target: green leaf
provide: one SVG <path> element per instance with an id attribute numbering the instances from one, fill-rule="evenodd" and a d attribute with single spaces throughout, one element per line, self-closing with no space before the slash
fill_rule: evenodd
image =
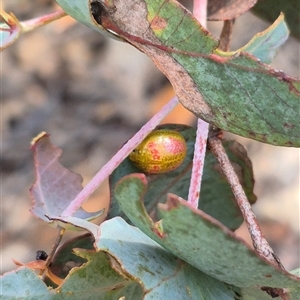
<path id="1" fill-rule="evenodd" d="M 132 295 L 136 295 L 137 299 L 141 299 L 143 292 L 141 285 L 131 277 L 130 277 L 118 267 L 116 270 L 109 255 L 104 252 L 99 252 L 84 250 L 80 250 L 76 249 L 74 253 L 89 261 L 80 267 L 76 267 L 72 269 L 61 286 L 56 289 L 56 292 L 60 295 L 61 299 L 69 299 L 69 298 L 86 300 L 101 299 L 105 300 L 112 299 L 117 299 L 124 297 L 127 299 L 131 299 Z"/>
<path id="2" fill-rule="evenodd" d="M 264 291 L 258 288 L 242 288 L 241 291 L 242 299 L 245 300 L 270 300 L 275 298 L 280 299 L 280 297 L 273 297 L 268 294 Z M 300 290 L 300 283 L 299 286 L 295 288 L 292 288 L 285 292 L 285 293 L 287 297 L 286 299 L 293 300 L 299 300 Z"/>
<path id="3" fill-rule="evenodd" d="M 198 270 L 190 265 L 174 256 L 138 229 L 129 225 L 122 219 L 118 217 L 104 222 L 99 226 L 77 218 L 71 217 L 66 217 L 65 221 L 90 231 L 94 234 L 97 251 L 103 251 L 113 259 L 114 263 L 114 269 L 122 275 L 128 277 L 141 283 L 143 290 L 143 295 L 134 294 L 134 300 L 143 299 L 147 300 L 154 299 L 205 299 L 209 300 L 220 299 L 236 299 L 234 296 L 239 294 L 239 288 L 234 287 L 219 281 Z M 84 252 L 75 251 L 89 260 L 99 259 L 95 256 L 88 258 Z M 74 275 L 80 270 L 74 270 Z M 97 234 L 101 231 L 101 235 Z M 97 273 L 96 269 L 93 273 Z"/>
<path id="4" fill-rule="evenodd" d="M 213 154 L 208 150 L 206 153 L 203 176 L 200 194 L 199 208 L 215 218 L 234 231 L 240 226 L 243 220 L 242 215 L 237 205 L 230 187 L 225 178 Z M 173 193 L 187 200 L 189 190 L 196 132 L 195 129 L 185 125 L 174 125 L 168 124 L 166 125 L 158 126 L 157 129 L 169 129 L 179 131 L 184 137 L 187 143 L 188 152 L 184 161 L 179 168 L 171 172 L 165 174 L 148 176 L 149 180 L 149 188 L 144 196 L 144 203 L 148 213 L 155 211 L 157 203 L 164 202 L 166 198 L 167 193 Z M 253 193 L 254 183 L 252 165 L 243 146 L 234 141 L 225 141 L 224 146 L 230 159 L 233 164 L 250 202 L 254 204 L 256 197 Z M 127 157 L 121 164 L 110 176 L 110 181 L 111 199 L 108 219 L 118 215 L 126 218 L 122 212 L 114 196 L 114 190 L 115 186 L 120 179 L 128 174 L 140 172 L 131 162 Z"/>
<path id="5" fill-rule="evenodd" d="M 52 290 L 48 290 L 46 285 L 38 276 L 34 271 L 25 267 L 21 267 L 17 269 L 0 276 L 0 280 L 1 294 L 0 292 L 1 299 L 11 300 L 24 299 L 29 300 L 44 299 L 42 300 L 54 299 L 55 294 Z"/>
<path id="6" fill-rule="evenodd" d="M 251 53 L 265 63 L 271 63 L 276 55 L 279 47 L 284 44 L 288 37 L 289 31 L 287 26 L 284 20 L 284 15 L 280 14 L 276 21 L 266 30 L 262 32 L 255 35 L 248 44 L 238 50 L 238 51 Z"/>
<path id="7" fill-rule="evenodd" d="M 133 224 L 139 228 L 146 234 L 174 254 L 198 269 L 220 280 L 239 287 L 243 287 L 264 286 L 282 288 L 294 288 L 299 286 L 300 281 L 287 272 L 280 270 L 260 257 L 232 232 L 218 221 L 201 211 L 190 208 L 186 202 L 181 200 L 174 195 L 170 195 L 166 204 L 159 204 L 159 222 L 154 223 L 147 213 L 143 204 L 143 196 L 147 189 L 147 182 L 145 177 L 141 174 L 132 174 L 122 179 L 116 187 L 115 191 L 116 197 L 122 209 Z"/>
<path id="8" fill-rule="evenodd" d="M 264 291 L 263 291 L 259 288 L 253 287 L 255 288 L 243 288 L 241 289 L 241 293 L 243 298 L 241 299 L 246 300 L 269 300 L 273 299 L 271 296 Z"/>
<path id="9" fill-rule="evenodd" d="M 8 300 L 26 299 L 31 300 L 41 299 L 45 300 L 52 299 L 73 299 L 88 300 L 101 299 L 105 300 L 114 299 L 118 299 L 124 296 L 128 299 L 132 299 L 132 294 L 138 297 L 135 299 L 142 299 L 143 291 L 140 284 L 119 269 L 118 271 L 115 270 L 110 256 L 103 252 L 96 253 L 94 250 L 76 250 L 77 256 L 68 252 L 70 244 L 67 244 L 67 247 L 62 249 L 63 255 L 60 255 L 60 263 L 64 258 L 69 257 L 76 259 L 69 261 L 65 261 L 65 265 L 60 265 L 60 268 L 68 268 L 67 262 L 73 266 L 80 262 L 87 262 L 83 265 L 72 269 L 67 277 L 59 287 L 55 289 L 49 289 L 41 279 L 36 275 L 34 271 L 24 267 L 19 268 L 3 275 L 0 279 L 1 292 L 0 296 Z M 82 245 L 83 240 L 81 239 L 79 244 L 73 241 L 72 245 Z"/>
<path id="10" fill-rule="evenodd" d="M 104 222 L 101 226 L 101 237 L 97 244 L 99 249 L 107 251 L 112 255 L 118 259 L 124 269 L 136 278 L 143 282 L 144 287 L 147 291 L 147 295 L 144 299 L 185 299 L 188 295 L 189 299 L 228 299 L 234 299 L 234 295 L 233 288 L 201 272 L 169 253 L 159 245 L 148 237 L 138 229 L 127 224 L 120 218 L 115 218 L 110 221 Z"/>
<path id="11" fill-rule="evenodd" d="M 79 266 L 83 264 L 86 260 L 79 256 L 74 254 L 73 251 L 74 248 L 88 249 L 90 250 L 94 249 L 93 244 L 95 239 L 89 234 L 84 234 L 71 239 L 66 242 L 58 249 L 53 258 L 49 267 L 52 273 L 61 278 L 65 278 L 68 274 L 71 268 L 75 266 Z"/>
<path id="12" fill-rule="evenodd" d="M 292 35 L 299 40 L 300 38 L 300 13 L 299 15 L 300 7 L 300 2 L 297 0 L 278 1 L 274 2 L 274 0 L 259 0 L 256 4 L 251 10 L 255 14 L 264 19 L 270 22 L 274 22 L 280 13 L 283 12 L 285 16 L 286 21 L 288 25 Z"/>
<path id="13" fill-rule="evenodd" d="M 100 18 L 103 29 L 113 32 L 139 49 L 150 57 L 158 67 L 170 80 L 181 103 L 198 117 L 220 128 L 245 137 L 271 144 L 285 146 L 300 146 L 299 100 L 300 91 L 296 89 L 296 80 L 281 72 L 272 69 L 248 53 L 242 53 L 231 56 L 217 50 L 218 42 L 197 21 L 191 14 L 174 0 L 165 1 L 161 0 L 154 1 L 148 0 L 116 1 L 112 0 L 107 2 L 102 0 L 99 4 Z M 77 19 L 77 14 L 71 9 L 72 5 L 77 6 L 82 2 L 87 2 L 87 0 L 78 0 L 71 3 L 66 0 L 56 1 L 69 13 Z M 89 17 L 86 6 L 79 20 L 92 27 L 99 29 Z"/>

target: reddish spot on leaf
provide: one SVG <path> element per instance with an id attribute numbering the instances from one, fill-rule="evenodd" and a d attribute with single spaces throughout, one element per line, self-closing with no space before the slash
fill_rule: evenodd
<path id="1" fill-rule="evenodd" d="M 151 23 L 151 26 L 152 30 L 156 31 L 160 30 L 164 30 L 165 29 L 167 25 L 167 21 L 165 19 L 158 16 L 155 16 Z"/>

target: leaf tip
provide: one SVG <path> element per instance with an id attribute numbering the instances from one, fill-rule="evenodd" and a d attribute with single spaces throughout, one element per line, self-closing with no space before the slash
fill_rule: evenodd
<path id="1" fill-rule="evenodd" d="M 30 145 L 31 145 L 31 149 L 35 149 L 34 148 L 38 141 L 44 137 L 47 137 L 51 136 L 44 131 L 43 131 L 40 133 L 31 140 Z"/>

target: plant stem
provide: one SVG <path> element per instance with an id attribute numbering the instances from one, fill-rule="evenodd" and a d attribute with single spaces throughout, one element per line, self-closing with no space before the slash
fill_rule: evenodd
<path id="1" fill-rule="evenodd" d="M 193 10 L 193 14 L 198 21 L 199 21 L 201 25 L 205 28 L 207 27 L 207 0 L 194 0 Z"/>
<path id="2" fill-rule="evenodd" d="M 44 271 L 47 270 L 47 269 L 49 266 L 58 247 L 61 241 L 66 229 L 60 226 L 58 226 L 58 234 L 55 242 L 53 246 L 51 251 L 48 256 L 45 263 L 45 267 Z"/>
<path id="3" fill-rule="evenodd" d="M 226 20 L 224 21 L 222 31 L 220 36 L 219 49 L 226 52 L 230 51 L 230 44 L 233 30 L 234 20 L 234 19 L 232 20 Z"/>
<path id="4" fill-rule="evenodd" d="M 237 175 L 236 174 L 227 155 L 220 139 L 215 136 L 211 136 L 213 137 L 209 137 L 208 142 L 211 150 L 215 156 L 218 161 L 225 176 L 232 189 L 234 196 L 240 209 L 242 213 L 248 229 L 250 233 L 253 244 L 256 251 L 263 257 L 273 264 L 280 267 L 281 269 L 285 269 L 284 268 L 279 259 L 274 252 L 264 237 L 259 226 L 256 218 L 252 210 L 249 202 Z"/>
<path id="5" fill-rule="evenodd" d="M 197 209 L 198 207 L 200 196 L 200 190 L 203 172 L 204 163 L 206 151 L 206 148 L 208 132 L 209 124 L 198 118 L 197 127 L 197 132 L 195 144 L 193 162 L 191 178 L 188 197 L 188 203 L 193 207 Z"/>
<path id="6" fill-rule="evenodd" d="M 194 151 L 193 164 L 190 184 L 188 198 L 187 202 L 193 207 L 197 209 L 200 197 L 200 193 L 202 177 L 203 173 L 204 162 L 206 150 L 206 145 L 207 141 L 209 124 L 199 118 L 197 121 L 197 132 Z M 207 0 L 194 0 L 193 14 L 203 27 L 206 27 L 207 9 Z"/>
<path id="7" fill-rule="evenodd" d="M 55 12 L 44 16 L 39 17 L 25 21 L 21 22 L 20 23 L 22 27 L 22 31 L 23 33 L 31 31 L 37 28 L 41 27 L 61 18 L 67 15 L 63 10 L 59 10 Z"/>
<path id="8" fill-rule="evenodd" d="M 130 139 L 127 142 L 101 169 L 91 180 L 76 197 L 64 211 L 61 216 L 64 217 L 73 215 L 81 206 L 83 203 L 99 186 L 121 163 L 146 137 L 162 120 L 165 116 L 171 112 L 179 102 L 178 101 L 177 97 L 174 97 L 155 115 Z"/>

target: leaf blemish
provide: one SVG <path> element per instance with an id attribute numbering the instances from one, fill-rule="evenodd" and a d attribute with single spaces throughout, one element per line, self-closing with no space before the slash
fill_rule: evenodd
<path id="1" fill-rule="evenodd" d="M 286 123 L 284 123 L 284 127 L 287 128 L 292 129 L 296 126 L 294 124 Z"/>
<path id="2" fill-rule="evenodd" d="M 162 18 L 158 16 L 155 16 L 152 21 L 150 26 L 152 30 L 157 32 L 158 31 L 164 30 L 166 28 L 167 24 L 167 23 L 166 19 Z"/>

